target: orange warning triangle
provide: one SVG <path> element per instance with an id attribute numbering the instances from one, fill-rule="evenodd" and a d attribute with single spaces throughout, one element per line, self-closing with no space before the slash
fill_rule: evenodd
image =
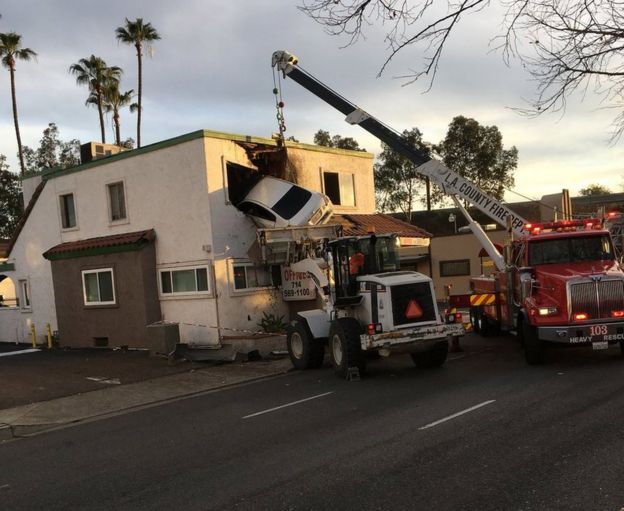
<path id="1" fill-rule="evenodd" d="M 405 313 L 406 318 L 411 319 L 417 319 L 423 316 L 423 311 L 419 304 L 413 299 L 409 301 L 409 302 L 406 308 Z"/>

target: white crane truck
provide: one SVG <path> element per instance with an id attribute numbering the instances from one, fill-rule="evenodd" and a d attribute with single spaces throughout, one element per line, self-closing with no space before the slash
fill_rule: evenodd
<path id="1" fill-rule="evenodd" d="M 366 368 L 367 352 L 387 356 L 394 352 L 409 353 L 418 367 L 435 367 L 443 364 L 447 358 L 449 338 L 463 336 L 464 330 L 463 323 L 453 323 L 455 316 L 442 317 L 439 312 L 431 279 L 427 276 L 413 271 L 400 271 L 397 247 L 398 237 L 393 234 L 374 234 L 352 237 L 338 235 L 341 227 L 332 225 L 258 230 L 258 239 L 264 260 L 279 261 L 289 265 L 289 271 L 310 277 L 318 290 L 322 304 L 320 308 L 300 312 L 287 328 L 287 346 L 292 363 L 296 369 L 319 368 L 323 363 L 326 344 L 336 374 L 347 379 L 359 378 Z"/>

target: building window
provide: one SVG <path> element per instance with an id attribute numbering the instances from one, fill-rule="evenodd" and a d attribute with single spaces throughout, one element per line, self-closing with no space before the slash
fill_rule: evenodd
<path id="1" fill-rule="evenodd" d="M 209 289 L 208 268 L 204 266 L 201 267 L 187 268 L 160 270 L 160 282 L 161 292 L 163 295 L 188 294 L 204 294 L 209 293 Z"/>
<path id="2" fill-rule="evenodd" d="M 63 229 L 68 229 L 76 227 L 76 216 L 74 198 L 73 192 L 68 194 L 64 194 L 59 197 L 61 216 L 61 223 Z"/>
<path id="3" fill-rule="evenodd" d="M 124 187 L 124 182 L 117 182 L 107 185 L 108 191 L 110 210 L 110 219 L 112 222 L 126 219 L 126 211 Z"/>
<path id="4" fill-rule="evenodd" d="M 334 205 L 347 206 L 355 206 L 354 178 L 353 174 L 348 173 L 328 172 L 323 172 L 323 176 L 324 192 L 330 199 Z"/>
<path id="5" fill-rule="evenodd" d="M 271 275 L 264 268 L 255 266 L 251 263 L 236 263 L 232 265 L 234 289 L 237 290 L 253 289 L 266 287 L 271 285 Z"/>
<path id="6" fill-rule="evenodd" d="M 30 310 L 31 306 L 30 293 L 28 280 L 19 280 L 20 299 L 19 306 L 20 304 L 20 309 L 25 310 Z"/>
<path id="7" fill-rule="evenodd" d="M 84 301 L 85 305 L 111 305 L 116 303 L 114 284 L 113 268 L 103 268 L 105 269 L 85 270 L 82 271 L 83 291 Z"/>
<path id="8" fill-rule="evenodd" d="M 443 277 L 466 276 L 470 276 L 470 260 L 468 259 L 460 260 L 440 261 L 440 276 Z"/>

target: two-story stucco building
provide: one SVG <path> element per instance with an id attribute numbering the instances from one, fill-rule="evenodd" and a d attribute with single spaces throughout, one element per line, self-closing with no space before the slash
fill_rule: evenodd
<path id="1" fill-rule="evenodd" d="M 280 273 L 252 262 L 248 254 L 257 235 L 252 221 L 232 205 L 239 200 L 251 173 L 277 175 L 331 196 L 336 214 L 374 214 L 373 154 L 288 142 L 284 153 L 274 140 L 206 131 L 199 131 L 65 169 L 48 169 L 24 181 L 26 212 L 9 246 L 2 273 L 13 281 L 20 302 L 9 324 L 0 325 L 5 341 L 29 342 L 31 325 L 35 325 L 38 342 L 42 342 L 46 323 L 57 332 L 62 346 L 146 346 L 146 325 L 161 320 L 178 321 L 183 342 L 214 345 L 224 332 L 257 330 L 264 311 L 288 318 L 288 309 L 275 286 Z"/>

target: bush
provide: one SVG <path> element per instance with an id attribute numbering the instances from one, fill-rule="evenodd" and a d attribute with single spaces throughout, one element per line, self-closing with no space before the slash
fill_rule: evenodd
<path id="1" fill-rule="evenodd" d="M 274 333 L 283 332 L 287 326 L 284 320 L 284 315 L 277 317 L 275 314 L 271 313 L 264 312 L 262 320 L 258 324 L 259 328 L 260 326 L 264 332 L 270 333 Z"/>

